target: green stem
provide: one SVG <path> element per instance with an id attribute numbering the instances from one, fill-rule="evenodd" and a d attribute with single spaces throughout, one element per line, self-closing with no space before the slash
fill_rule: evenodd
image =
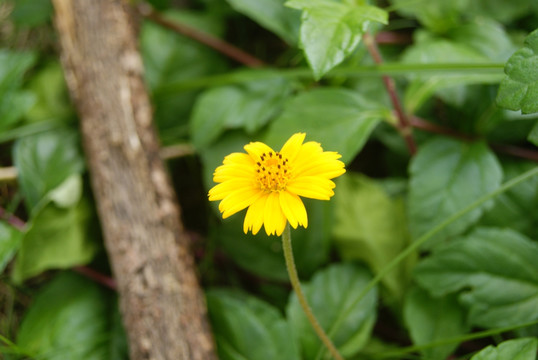
<path id="1" fill-rule="evenodd" d="M 303 309 L 308 320 L 316 333 L 332 355 L 335 360 L 343 360 L 343 358 L 323 329 L 314 315 L 310 307 L 302 290 L 294 261 L 291 239 L 290 226 L 288 222 L 282 235 L 282 239 L 283 251 L 287 269 L 292 286 L 296 294 L 300 304 Z"/>
<path id="2" fill-rule="evenodd" d="M 382 269 L 376 275 L 362 291 L 358 298 L 343 311 L 340 314 L 329 331 L 329 335 L 332 335 L 346 318 L 351 310 L 355 308 L 368 292 L 372 289 L 390 272 L 402 261 L 408 256 L 413 253 L 428 240 L 452 223 L 471 211 L 488 201 L 518 184 L 538 174 L 538 166 L 503 184 L 496 190 L 489 193 L 457 212 L 433 228 L 415 241 L 404 250 Z"/>

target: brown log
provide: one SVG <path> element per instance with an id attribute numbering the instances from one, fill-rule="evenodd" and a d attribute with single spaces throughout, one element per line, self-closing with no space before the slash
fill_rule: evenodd
<path id="1" fill-rule="evenodd" d="M 213 340 L 207 320 L 205 301 L 195 273 L 195 266 L 188 244 L 188 239 L 180 221 L 180 210 L 164 166 L 159 156 L 159 146 L 152 122 L 152 113 L 148 95 L 142 77 L 143 67 L 127 6 L 118 0 L 53 0 L 56 15 L 55 20 L 60 41 L 63 65 L 68 86 L 80 118 L 84 147 L 106 246 L 120 295 L 120 306 L 128 336 L 131 359 L 204 360 L 216 359 Z"/>

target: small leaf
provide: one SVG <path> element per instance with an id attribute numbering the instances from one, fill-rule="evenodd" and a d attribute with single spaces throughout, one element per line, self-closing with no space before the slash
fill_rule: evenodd
<path id="1" fill-rule="evenodd" d="M 386 24 L 388 17 L 387 12 L 377 7 L 366 5 L 359 5 L 349 1 L 342 3 L 332 0 L 288 0 L 285 5 L 303 11 L 301 19 L 300 38 L 301 45 L 316 79 L 320 79 L 327 72 L 340 63 L 355 50 L 360 41 L 362 36 L 366 31 L 370 21 Z"/>
<path id="2" fill-rule="evenodd" d="M 84 161 L 79 148 L 79 140 L 77 132 L 67 129 L 57 129 L 59 130 L 45 132 L 22 138 L 14 145 L 14 162 L 19 174 L 19 181 L 28 209 L 33 212 L 39 203 L 46 198 L 47 194 L 66 180 L 70 175 L 83 173 Z"/>
<path id="3" fill-rule="evenodd" d="M 314 314 L 317 318 L 321 326 L 329 335 L 336 346 L 344 357 L 351 357 L 363 347 L 369 339 L 376 318 L 377 288 L 372 289 L 358 304 L 356 301 L 364 288 L 372 278 L 368 270 L 364 268 L 351 263 L 344 263 L 331 266 L 316 273 L 308 284 L 303 285 L 303 289 Z M 313 330 L 302 309 L 295 294 L 292 294 L 286 311 L 288 319 L 291 325 L 293 334 L 302 347 L 302 354 L 304 359 L 316 359 L 321 351 L 325 351 L 324 347 Z"/>
<path id="4" fill-rule="evenodd" d="M 449 217 L 486 194 L 498 188 L 502 178 L 502 170 L 495 156 L 483 142 L 466 143 L 444 138 L 435 138 L 421 147 L 410 165 L 410 178 L 408 206 L 409 225 L 412 237 L 415 240 Z M 483 206 L 473 210 L 448 226 L 426 243 L 425 248 L 431 248 L 436 244 L 452 236 L 460 234 L 479 219 L 485 208 L 489 208 L 493 204 L 489 202 Z"/>
<path id="5" fill-rule="evenodd" d="M 478 228 L 469 235 L 458 239 L 436 249 L 433 254 L 418 264 L 415 270 L 416 281 L 434 296 L 441 296 L 462 290 L 460 300 L 469 310 L 469 322 L 474 325 L 488 328 L 510 326 L 538 319 L 536 308 L 538 299 L 538 244 L 513 230 L 489 228 Z"/>
<path id="6" fill-rule="evenodd" d="M 339 152 L 342 156 L 342 161 L 347 162 L 351 161 L 362 148 L 373 130 L 380 120 L 390 115 L 390 110 L 372 100 L 365 98 L 351 90 L 336 88 L 324 88 L 302 93 L 291 100 L 286 105 L 283 113 L 279 117 L 272 121 L 268 130 L 265 141 L 269 144 L 281 144 L 295 132 L 306 132 L 308 140 L 320 142 L 324 150 Z"/>
<path id="7" fill-rule="evenodd" d="M 288 44 L 293 45 L 297 43 L 300 23 L 300 13 L 293 9 L 288 8 L 284 6 L 284 0 L 258 0 L 254 1 L 248 0 L 227 0 L 235 10 L 251 18 L 262 26 L 275 33 L 287 42 Z"/>
<path id="8" fill-rule="evenodd" d="M 77 275 L 67 272 L 59 275 L 49 283 L 38 293 L 23 320 L 17 338 L 17 345 L 22 349 L 40 359 L 53 360 L 75 359 L 80 360 L 116 360 L 127 359 L 127 352 L 125 340 L 118 342 L 118 338 L 124 337 L 122 326 L 118 324 L 117 308 L 113 294 L 103 289 L 94 283 Z"/>
<path id="9" fill-rule="evenodd" d="M 217 344 L 219 357 L 222 360 L 270 360 L 279 359 L 300 360 L 298 349 L 292 338 L 289 326 L 277 309 L 266 303 L 251 296 L 242 293 L 223 290 L 210 290 L 207 294 L 207 299 L 210 318 Z"/>
<path id="10" fill-rule="evenodd" d="M 505 65 L 505 70 L 506 76 L 500 86 L 497 98 L 497 104 L 502 107 L 512 110 L 521 110 L 525 114 L 538 112 L 538 30 L 535 30 L 525 38 L 525 46 L 514 53 Z"/>
<path id="11" fill-rule="evenodd" d="M 269 121 L 281 107 L 291 90 L 291 84 L 286 80 L 275 75 L 272 79 L 261 81 L 249 82 L 241 85 L 220 87 L 211 89 L 199 96 L 194 107 L 190 126 L 192 140 L 196 148 L 200 149 L 209 145 L 216 140 L 218 136 L 228 129 L 244 128 L 249 134 L 257 131 Z M 260 71 L 249 71 L 253 73 Z"/>
<path id="12" fill-rule="evenodd" d="M 403 311 L 406 326 L 409 330 L 412 340 L 415 345 L 422 345 L 443 340 L 444 339 L 452 338 L 466 334 L 469 329 L 465 318 L 466 312 L 457 301 L 456 296 L 446 296 L 438 298 L 433 298 L 425 291 L 415 286 L 407 295 Z M 439 346 L 432 348 L 426 348 L 421 351 L 426 359 L 446 359 L 457 347 L 458 343 L 452 343 L 447 345 Z"/>
<path id="13" fill-rule="evenodd" d="M 538 347 L 538 339 L 534 338 L 523 338 L 521 339 L 508 340 L 499 344 L 497 347 L 489 346 L 485 348 L 473 356 L 470 360 L 503 360 L 507 359 L 516 360 L 535 360 Z"/>
<path id="14" fill-rule="evenodd" d="M 87 202 L 83 199 L 76 207 L 60 208 L 51 203 L 47 205 L 34 215 L 28 231 L 24 235 L 16 260 L 12 275 L 14 282 L 19 283 L 46 270 L 51 269 L 67 268 L 88 263 L 93 257 L 96 250 L 96 243 L 92 237 L 92 232 L 87 229 L 91 214 Z"/>
<path id="15" fill-rule="evenodd" d="M 12 259 L 20 245 L 22 236 L 22 232 L 9 225 L 3 221 L 0 221 L 0 273 L 2 273 L 11 259 Z"/>
<path id="16" fill-rule="evenodd" d="M 391 199 L 379 184 L 364 176 L 348 173 L 337 179 L 334 202 L 335 210 L 333 236 L 340 254 L 344 260 L 360 260 L 366 262 L 376 273 L 383 269 L 386 265 L 406 247 L 409 241 L 409 235 L 405 223 L 405 216 L 404 207 L 401 201 Z M 387 288 L 395 301 L 400 302 L 408 283 L 410 266 L 416 260 L 411 256 L 409 262 L 403 262 L 391 272 L 382 278 L 382 282 Z"/>

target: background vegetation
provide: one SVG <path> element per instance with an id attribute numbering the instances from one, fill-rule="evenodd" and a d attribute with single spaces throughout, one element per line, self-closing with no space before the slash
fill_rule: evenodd
<path id="1" fill-rule="evenodd" d="M 297 265 L 313 309 L 343 355 L 349 359 L 535 359 L 538 342 L 538 134 L 538 2 L 531 0 L 395 0 L 370 3 L 356 0 L 250 0 L 152 0 L 154 11 L 141 20 L 140 44 L 157 127 L 193 245 L 221 359 L 323 359 L 326 355 L 290 290 L 278 237 L 243 235 L 240 215 L 222 222 L 216 208 L 206 200 L 206 192 L 212 185 L 212 172 L 225 156 L 252 140 L 261 140 L 277 149 L 294 132 L 307 132 L 307 138 L 342 154 L 349 172 L 337 180 L 336 195 L 331 202 L 307 202 L 310 227 L 292 232 Z M 126 341 L 89 186 L 75 114 L 64 82 L 52 20 L 53 10 L 48 0 L 0 1 L 0 217 L 0 351 L 5 359 L 127 359 Z M 219 51 L 207 45 L 207 36 L 224 40 Z M 225 54 L 234 46 L 244 51 L 230 57 Z"/>

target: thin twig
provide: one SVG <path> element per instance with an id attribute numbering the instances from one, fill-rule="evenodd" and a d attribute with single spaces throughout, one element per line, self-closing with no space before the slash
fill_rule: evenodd
<path id="1" fill-rule="evenodd" d="M 21 231 L 25 229 L 26 224 L 23 220 L 16 216 L 11 213 L 7 212 L 3 207 L 0 207 L 0 219 L 4 220 L 15 228 Z"/>
<path id="2" fill-rule="evenodd" d="M 227 56 L 248 67 L 261 67 L 265 65 L 263 61 L 228 43 L 218 38 L 181 23 L 173 21 L 167 19 L 161 14 L 155 10 L 148 3 L 140 3 L 137 7 L 139 13 L 145 18 L 173 31 L 197 41 Z"/>
<path id="3" fill-rule="evenodd" d="M 383 75 L 382 78 L 390 98 L 398 120 L 398 128 L 405 141 L 411 155 L 416 154 L 416 145 L 412 135 L 412 128 L 396 91 L 395 81 L 389 75 Z M 366 33 L 363 37 L 364 42 L 375 63 L 380 64 L 384 62 L 378 48 L 374 39 L 370 34 Z"/>
<path id="4" fill-rule="evenodd" d="M 182 157 L 189 155 L 192 155 L 196 152 L 192 145 L 188 144 L 176 144 L 171 146 L 162 147 L 159 152 L 161 159 L 166 160 Z"/>
<path id="5" fill-rule="evenodd" d="M 0 170 L 0 182 L 5 182 L 12 181 L 16 180 L 17 176 L 17 169 L 13 166 L 9 166 L 11 167 L 1 167 Z"/>
<path id="6" fill-rule="evenodd" d="M 406 33 L 400 33 L 392 31 L 383 31 L 376 34 L 375 38 L 376 44 L 409 44 L 412 42 L 412 38 L 410 34 Z"/>

